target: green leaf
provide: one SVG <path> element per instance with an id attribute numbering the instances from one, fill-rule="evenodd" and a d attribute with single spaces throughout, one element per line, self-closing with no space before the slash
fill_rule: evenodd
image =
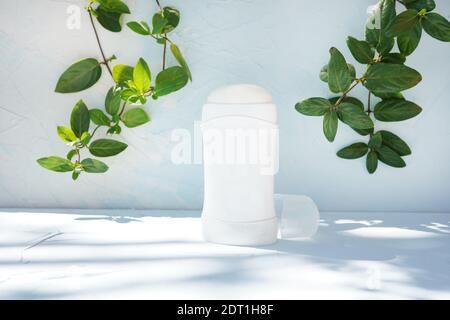
<path id="1" fill-rule="evenodd" d="M 85 132 L 81 135 L 80 140 L 80 141 L 83 145 L 87 145 L 90 142 L 91 138 L 91 136 L 89 132 Z"/>
<path id="2" fill-rule="evenodd" d="M 382 136 L 380 132 L 377 132 L 371 137 L 369 142 L 368 145 L 371 149 L 377 149 L 381 147 L 382 141 Z"/>
<path id="3" fill-rule="evenodd" d="M 113 78 L 115 82 L 121 85 L 125 84 L 129 81 L 133 79 L 133 67 L 127 65 L 119 64 L 115 65 L 112 72 L 113 72 Z"/>
<path id="4" fill-rule="evenodd" d="M 166 69 L 162 71 L 157 75 L 156 80 L 154 95 L 157 97 L 166 95 L 181 89 L 187 84 L 188 80 L 188 76 L 184 69 L 178 66 L 174 66 Z"/>
<path id="5" fill-rule="evenodd" d="M 129 88 L 121 91 L 120 96 L 121 94 L 121 99 L 127 102 L 131 103 L 135 103 L 138 101 L 139 95 L 140 94 L 137 90 Z"/>
<path id="6" fill-rule="evenodd" d="M 410 30 L 414 28 L 417 23 L 418 25 L 420 18 L 417 10 L 412 9 L 408 9 L 397 16 L 391 26 L 388 32 L 389 35 L 393 36 L 397 36 L 402 33 Z"/>
<path id="7" fill-rule="evenodd" d="M 77 180 L 81 172 L 79 171 L 73 171 L 72 174 L 72 178 L 74 181 Z"/>
<path id="8" fill-rule="evenodd" d="M 158 12 L 153 15 L 152 22 L 152 26 L 153 28 L 152 33 L 158 35 L 162 33 L 165 26 L 167 25 L 168 21 L 168 20 L 164 18 L 162 12 Z"/>
<path id="9" fill-rule="evenodd" d="M 347 44 L 354 58 L 359 62 L 363 64 L 368 64 L 372 62 L 374 57 L 374 52 L 370 45 L 367 41 L 360 41 L 354 38 L 349 36 L 347 39 Z"/>
<path id="10" fill-rule="evenodd" d="M 192 81 L 192 75 L 188 66 L 179 48 L 175 44 L 171 43 L 170 48 L 172 53 L 182 68 L 184 68 L 190 80 Z"/>
<path id="11" fill-rule="evenodd" d="M 358 99 L 353 97 L 347 96 L 342 101 L 342 102 L 346 102 L 352 104 L 354 108 L 355 106 L 359 108 L 362 111 L 366 110 L 365 109 L 364 104 Z M 352 128 L 354 131 L 363 136 L 369 135 L 369 134 L 373 133 L 373 128 L 367 129 L 362 129 Z M 335 98 L 330 98 L 329 101 L 334 105 L 340 97 L 333 97 Z M 338 112 L 338 118 L 343 122 L 341 113 Z"/>
<path id="12" fill-rule="evenodd" d="M 90 87 L 96 83 L 99 79 L 102 73 L 101 67 L 99 63 L 96 59 L 92 58 L 86 58 L 76 62 L 69 67 L 60 77 L 56 86 L 55 92 L 64 93 L 69 93 L 78 92 L 86 89 Z"/>
<path id="13" fill-rule="evenodd" d="M 367 155 L 366 161 L 366 165 L 367 171 L 371 174 L 372 174 L 376 171 L 378 164 L 378 158 L 377 153 L 373 150 L 371 150 Z"/>
<path id="14" fill-rule="evenodd" d="M 323 67 L 322 68 L 319 76 L 321 80 L 328 83 L 328 76 L 329 78 L 328 71 L 328 64 Z M 356 71 L 354 66 L 349 63 L 347 63 L 348 68 L 350 73 L 351 78 L 355 78 L 356 76 Z"/>
<path id="15" fill-rule="evenodd" d="M 406 8 L 410 9 L 414 9 L 418 11 L 422 11 L 420 10 L 425 9 L 429 12 L 435 9 L 436 5 L 434 0 L 404 0 L 404 1 Z"/>
<path id="16" fill-rule="evenodd" d="M 388 99 L 380 102 L 375 106 L 374 113 L 375 118 L 381 121 L 388 122 L 403 121 L 414 117 L 421 113 L 422 109 L 416 104 L 412 102 L 401 99 Z"/>
<path id="17" fill-rule="evenodd" d="M 60 157 L 54 156 L 49 156 L 51 157 L 46 157 L 38 159 L 37 162 L 43 167 L 49 170 L 57 172 L 69 172 L 73 170 L 74 166 L 71 161 L 68 160 Z"/>
<path id="18" fill-rule="evenodd" d="M 180 19 L 180 14 L 178 10 L 172 7 L 164 7 L 162 12 L 164 17 L 167 21 L 166 25 L 163 28 L 162 32 L 164 33 L 168 33 L 170 32 L 178 26 Z"/>
<path id="19" fill-rule="evenodd" d="M 107 157 L 116 155 L 120 153 L 126 149 L 127 148 L 127 144 L 115 140 L 107 139 L 100 139 L 93 141 L 89 146 L 89 150 L 92 155 L 99 157 Z"/>
<path id="20" fill-rule="evenodd" d="M 130 21 L 132 22 L 128 22 L 127 25 L 131 30 L 141 35 L 145 35 L 144 36 L 152 34 L 148 26 L 148 24 L 143 21 L 140 23 L 136 21 Z"/>
<path id="21" fill-rule="evenodd" d="M 382 145 L 377 151 L 377 155 L 379 160 L 388 165 L 393 167 L 400 168 L 404 167 L 407 165 L 406 164 L 402 158 L 394 151 L 386 145 Z"/>
<path id="22" fill-rule="evenodd" d="M 102 4 L 95 9 L 96 16 L 99 23 L 106 29 L 112 32 L 120 32 L 122 28 L 120 23 L 121 13 L 113 12 L 109 12 Z"/>
<path id="23" fill-rule="evenodd" d="M 79 139 L 83 133 L 89 130 L 90 122 L 90 117 L 88 108 L 86 106 L 82 100 L 79 100 L 73 109 L 71 115 L 70 121 L 72 130 Z"/>
<path id="24" fill-rule="evenodd" d="M 382 130 L 383 131 L 379 131 L 382 137 L 383 144 L 387 146 L 396 152 L 401 156 L 406 156 L 411 154 L 411 150 L 405 141 L 404 141 L 399 137 L 391 132 Z"/>
<path id="25" fill-rule="evenodd" d="M 372 91 L 372 95 L 373 93 L 375 96 L 385 100 L 386 99 L 392 99 L 390 98 L 399 99 L 404 99 L 404 97 L 402 93 L 398 92 L 382 92 Z"/>
<path id="26" fill-rule="evenodd" d="M 357 106 L 347 102 L 344 102 L 339 105 L 338 109 L 339 115 L 340 120 L 345 123 L 351 127 L 355 129 L 369 129 L 373 128 L 374 124 L 368 115 Z"/>
<path id="27" fill-rule="evenodd" d="M 394 38 L 388 36 L 387 31 L 390 27 L 394 20 L 396 16 L 395 4 L 395 0 L 382 0 L 377 4 L 377 9 L 373 16 L 369 19 L 366 25 L 366 30 L 365 34 L 367 42 L 381 54 L 385 54 L 391 51 L 395 43 Z"/>
<path id="28" fill-rule="evenodd" d="M 378 64 L 369 66 L 369 67 L 364 77 L 365 79 L 364 86 L 371 91 L 382 93 L 398 92 L 411 88 L 418 84 L 422 79 L 420 73 L 413 69 L 403 65 L 380 63 Z"/>
<path id="29" fill-rule="evenodd" d="M 105 11 L 119 13 L 129 14 L 131 12 L 130 11 L 127 5 L 123 2 L 119 0 L 97 0 L 103 8 Z"/>
<path id="30" fill-rule="evenodd" d="M 329 142 L 333 142 L 337 133 L 338 121 L 337 113 L 334 111 L 327 111 L 324 116 L 323 123 L 323 131 L 325 136 Z"/>
<path id="31" fill-rule="evenodd" d="M 148 91 L 150 87 L 151 81 L 151 75 L 150 70 L 147 64 L 143 58 L 139 58 L 139 59 L 134 69 L 133 74 L 133 81 L 135 85 L 137 90 L 142 94 Z"/>
<path id="32" fill-rule="evenodd" d="M 104 163 L 101 161 L 94 159 L 88 158 L 81 161 L 82 168 L 87 172 L 90 173 L 103 173 L 107 171 L 108 170 L 108 166 Z"/>
<path id="33" fill-rule="evenodd" d="M 57 132 L 61 139 L 66 142 L 72 142 L 77 140 L 77 138 L 74 132 L 69 128 L 62 126 L 58 126 L 57 128 Z"/>
<path id="34" fill-rule="evenodd" d="M 139 126 L 146 123 L 150 121 L 150 117 L 149 116 L 142 108 L 134 108 L 136 109 L 131 109 L 125 112 L 122 118 L 122 120 L 127 127 L 131 128 Z"/>
<path id="35" fill-rule="evenodd" d="M 337 93 L 344 92 L 350 87 L 352 80 L 348 66 L 344 57 L 339 51 L 339 50 L 334 47 L 330 49 L 330 53 L 331 57 L 328 66 L 328 82 L 329 88 L 332 92 Z"/>
<path id="36" fill-rule="evenodd" d="M 66 157 L 68 160 L 72 160 L 72 159 L 77 153 L 78 152 L 74 149 L 72 150 L 71 150 L 67 153 Z"/>
<path id="37" fill-rule="evenodd" d="M 430 36 L 441 41 L 448 42 L 450 41 L 450 23 L 447 19 L 440 15 L 436 13 L 428 13 L 422 18 L 421 22 L 424 29 Z"/>
<path id="38" fill-rule="evenodd" d="M 329 111 L 332 106 L 329 100 L 322 98 L 314 97 L 316 98 L 310 98 L 298 103 L 295 105 L 295 109 L 300 113 L 304 115 L 311 116 L 322 116 L 328 111 Z"/>
<path id="39" fill-rule="evenodd" d="M 111 120 L 107 117 L 103 111 L 99 109 L 90 109 L 89 112 L 91 121 L 97 125 L 104 126 L 109 126 Z"/>
<path id="40" fill-rule="evenodd" d="M 341 102 L 346 102 L 354 105 L 360 108 L 362 112 L 363 110 L 364 112 L 364 106 L 363 102 L 356 98 L 350 96 L 346 96 Z M 329 101 L 334 105 L 340 99 L 340 95 L 336 97 L 330 98 Z"/>
<path id="41" fill-rule="evenodd" d="M 348 68 L 350 73 L 350 75 L 352 79 L 356 78 L 356 70 L 354 66 L 352 64 L 348 63 L 347 64 Z"/>
<path id="42" fill-rule="evenodd" d="M 367 144 L 363 143 L 355 143 L 351 145 L 344 148 L 337 152 L 337 156 L 344 159 L 356 159 L 364 156 L 368 152 L 368 148 Z"/>
<path id="43" fill-rule="evenodd" d="M 421 24 L 418 23 L 410 30 L 406 32 L 400 34 L 397 38 L 397 43 L 400 51 L 404 56 L 408 56 L 412 54 L 416 49 L 417 48 L 421 38 L 422 32 L 422 28 Z"/>
<path id="44" fill-rule="evenodd" d="M 107 134 L 119 134 L 121 133 L 121 129 L 120 125 L 117 124 L 111 127 L 111 128 L 107 130 Z"/>
<path id="45" fill-rule="evenodd" d="M 108 114 L 112 115 L 116 115 L 119 111 L 121 100 L 121 91 L 116 89 L 117 88 L 114 87 L 110 88 L 105 98 L 105 109 Z"/>
<path id="46" fill-rule="evenodd" d="M 390 53 L 388 54 L 387 54 L 382 57 L 381 62 L 385 63 L 396 64 L 404 64 L 406 60 L 406 58 L 403 54 L 397 53 Z"/>

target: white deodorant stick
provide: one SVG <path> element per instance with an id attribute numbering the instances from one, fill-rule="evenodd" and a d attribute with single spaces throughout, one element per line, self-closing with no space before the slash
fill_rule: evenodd
<path id="1" fill-rule="evenodd" d="M 202 216 L 203 235 L 206 241 L 234 245 L 262 245 L 274 243 L 277 238 L 278 225 L 274 204 L 274 176 L 278 170 L 278 134 L 276 106 L 273 104 L 271 95 L 261 87 L 241 84 L 224 87 L 212 92 L 203 108 L 202 119 L 203 158 L 204 164 L 204 202 Z"/>

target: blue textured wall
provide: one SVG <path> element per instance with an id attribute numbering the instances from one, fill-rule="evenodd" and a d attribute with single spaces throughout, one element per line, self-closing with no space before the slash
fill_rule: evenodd
<path id="1" fill-rule="evenodd" d="M 425 34 L 419 48 L 407 64 L 422 72 L 424 79 L 420 85 L 406 93 L 408 98 L 417 102 L 425 109 L 419 117 L 402 123 L 379 125 L 401 135 L 412 147 L 413 155 L 407 158 L 408 167 L 400 170 L 381 165 L 374 177 L 366 173 L 363 160 L 347 161 L 337 159 L 334 154 L 341 147 L 359 139 L 350 129 L 341 126 L 334 144 L 327 143 L 321 132 L 320 119 L 300 117 L 292 108 L 297 101 L 312 96 L 328 95 L 327 86 L 318 79 L 318 71 L 327 62 L 329 46 L 337 46 L 352 60 L 344 41 L 348 34 L 362 39 L 367 7 L 376 0 L 307 1 L 303 0 L 241 0 L 161 1 L 165 5 L 176 5 L 182 13 L 181 24 L 173 37 L 180 45 L 192 69 L 194 82 L 177 94 L 148 104 L 152 117 L 152 124 L 131 130 L 124 130 L 122 138 L 131 146 L 120 156 L 106 160 L 111 169 L 106 175 L 84 175 L 75 184 L 68 175 L 47 172 L 36 165 L 35 158 L 52 154 L 64 155 L 67 149 L 56 135 L 55 125 L 67 125 L 71 108 L 80 97 L 91 107 L 102 106 L 103 97 L 111 82 L 106 73 L 95 87 L 81 93 L 65 95 L 53 93 L 54 86 L 60 74 L 69 63 L 82 57 L 99 55 L 87 18 L 83 13 L 80 31 L 66 29 L 67 7 L 71 4 L 83 5 L 83 1 L 17 0 L 0 2 L 0 69 L 2 76 L 0 84 L 0 206 L 9 207 L 158 208 L 200 208 L 202 201 L 202 168 L 198 165 L 175 166 L 170 161 L 170 153 L 174 143 L 170 141 L 171 129 L 178 128 L 194 129 L 194 121 L 200 119 L 201 106 L 210 91 L 219 86 L 234 83 L 255 83 L 269 90 L 278 106 L 281 140 L 280 171 L 276 178 L 277 192 L 307 194 L 314 199 L 322 210 L 383 210 L 450 211 L 450 181 L 449 118 L 450 44 L 435 41 Z M 128 30 L 116 35 L 101 29 L 101 36 L 108 54 L 116 53 L 121 63 L 133 64 L 138 56 L 146 57 L 154 71 L 160 67 L 160 48 L 149 39 L 137 35 Z M 149 20 L 155 8 L 153 1 L 129 1 L 133 14 L 128 18 Z M 437 0 L 439 11 L 448 18 L 450 14 L 450 2 Z"/>

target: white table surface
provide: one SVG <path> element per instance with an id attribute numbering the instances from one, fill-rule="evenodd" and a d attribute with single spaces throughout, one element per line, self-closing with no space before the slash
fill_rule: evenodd
<path id="1" fill-rule="evenodd" d="M 171 211 L 81 210 L 45 210 L 1 209 L 0 216 L 0 298 L 7 299 L 320 299 L 450 299 L 450 214 L 416 213 L 321 213 L 321 227 L 313 239 L 283 239 L 274 245 L 262 247 L 237 247 L 205 243 L 201 237 L 201 227 L 198 212 Z"/>

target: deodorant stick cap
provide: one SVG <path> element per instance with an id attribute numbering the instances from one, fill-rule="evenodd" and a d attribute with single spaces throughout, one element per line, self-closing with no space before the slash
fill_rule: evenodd
<path id="1" fill-rule="evenodd" d="M 273 103 L 271 94 L 264 89 L 258 86 L 249 84 L 237 84 L 219 88 L 213 91 L 208 97 L 207 102 L 203 107 L 202 118 L 203 121 L 207 121 L 213 119 L 225 117 L 247 117 L 270 122 L 275 124 L 277 121 L 276 107 Z"/>
<path id="2" fill-rule="evenodd" d="M 208 96 L 207 103 L 216 104 L 261 104 L 272 103 L 272 97 L 269 92 L 262 88 L 258 86 L 249 84 L 238 84 L 236 85 L 232 85 L 219 88 L 215 90 Z"/>

